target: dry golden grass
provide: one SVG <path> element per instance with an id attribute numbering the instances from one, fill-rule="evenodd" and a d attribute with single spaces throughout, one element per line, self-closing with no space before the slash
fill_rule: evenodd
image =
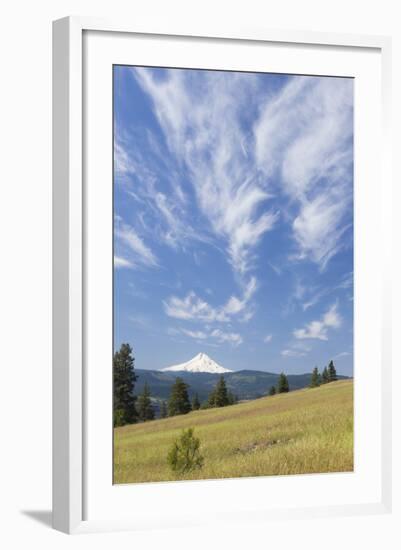
<path id="1" fill-rule="evenodd" d="M 347 380 L 332 383 L 313 389 L 306 389 L 259 399 L 224 408 L 192 412 L 185 415 L 114 429 L 114 483 L 127 483 L 189 479 L 204 479 L 260 476 L 349 471 L 353 471 L 353 381 Z M 201 439 L 201 452 L 204 457 L 204 465 L 202 469 L 178 478 L 170 469 L 167 460 L 168 450 L 183 428 L 194 427 L 196 436 Z"/>

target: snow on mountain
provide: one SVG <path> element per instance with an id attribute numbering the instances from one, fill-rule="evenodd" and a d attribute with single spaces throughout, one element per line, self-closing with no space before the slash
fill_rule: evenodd
<path id="1" fill-rule="evenodd" d="M 200 353 L 187 362 L 180 364 L 161 369 L 161 371 L 183 371 L 197 373 L 211 373 L 218 374 L 232 372 L 232 371 L 223 367 L 217 363 L 206 354 Z"/>

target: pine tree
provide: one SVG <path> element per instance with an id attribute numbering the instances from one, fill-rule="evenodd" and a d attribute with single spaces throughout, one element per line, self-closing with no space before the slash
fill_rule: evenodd
<path id="1" fill-rule="evenodd" d="M 135 406 L 136 397 L 134 395 L 134 389 L 137 378 L 134 368 L 134 359 L 132 353 L 132 349 L 129 344 L 122 344 L 119 351 L 115 352 L 113 358 L 113 405 L 114 425 L 119 426 L 137 422 L 137 412 Z"/>
<path id="2" fill-rule="evenodd" d="M 221 376 L 216 386 L 216 392 L 215 403 L 217 407 L 221 407 L 226 406 L 229 404 L 228 395 L 228 393 L 225 381 L 224 376 Z"/>
<path id="3" fill-rule="evenodd" d="M 272 396 L 276 394 L 276 390 L 275 386 L 271 386 L 269 390 L 268 396 L 269 395 L 270 396 Z"/>
<path id="4" fill-rule="evenodd" d="M 182 379 L 178 377 L 172 387 L 170 397 L 168 403 L 168 415 L 173 416 L 183 414 L 190 412 L 191 406 L 188 395 L 188 386 Z"/>
<path id="5" fill-rule="evenodd" d="M 209 396 L 209 405 L 212 407 L 223 407 L 229 405 L 229 400 L 228 393 L 225 381 L 223 376 L 221 376 L 218 381 L 214 389 Z"/>
<path id="6" fill-rule="evenodd" d="M 200 409 L 200 403 L 197 392 L 195 393 L 192 400 L 192 410 L 194 410 L 195 411 Z"/>
<path id="7" fill-rule="evenodd" d="M 139 397 L 137 403 L 138 415 L 140 420 L 145 421 L 154 419 L 154 410 L 151 402 L 150 395 L 150 390 L 146 381 L 144 385 L 143 391 Z"/>
<path id="8" fill-rule="evenodd" d="M 322 372 L 321 379 L 321 383 L 324 384 L 328 383 L 329 381 L 329 376 L 327 367 L 325 366 Z"/>
<path id="9" fill-rule="evenodd" d="M 169 451 L 167 456 L 167 460 L 172 471 L 179 475 L 187 473 L 193 470 L 202 468 L 204 461 L 204 459 L 200 451 L 200 439 L 194 436 L 194 428 L 188 428 L 187 430 L 183 430 L 179 438 L 173 442 L 172 446 Z"/>
<path id="10" fill-rule="evenodd" d="M 160 417 L 162 418 L 166 418 L 167 416 L 167 406 L 165 401 L 162 401 L 160 409 Z"/>
<path id="11" fill-rule="evenodd" d="M 216 406 L 216 388 L 214 388 L 210 393 L 208 397 L 207 403 L 207 407 L 205 403 L 205 408 L 210 408 L 212 408 Z"/>
<path id="12" fill-rule="evenodd" d="M 317 366 L 315 367 L 312 372 L 311 379 L 309 387 L 312 388 L 318 387 L 320 384 L 320 377 Z"/>
<path id="13" fill-rule="evenodd" d="M 228 390 L 227 395 L 228 401 L 228 405 L 233 405 L 237 403 L 238 401 L 238 399 L 236 395 L 230 390 Z"/>
<path id="14" fill-rule="evenodd" d="M 328 367 L 328 381 L 331 382 L 336 381 L 338 380 L 336 370 L 333 361 L 331 360 Z"/>
<path id="15" fill-rule="evenodd" d="M 284 393 L 289 392 L 289 385 L 287 377 L 284 373 L 281 373 L 278 380 L 277 389 L 277 393 Z"/>

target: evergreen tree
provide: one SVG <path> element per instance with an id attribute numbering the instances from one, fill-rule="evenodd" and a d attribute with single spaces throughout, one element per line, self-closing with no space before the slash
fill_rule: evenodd
<path id="1" fill-rule="evenodd" d="M 329 376 L 327 367 L 325 366 L 322 372 L 321 379 L 321 383 L 324 384 L 328 383 L 329 381 Z"/>
<path id="2" fill-rule="evenodd" d="M 276 394 L 276 390 L 275 386 L 271 386 L 269 390 L 268 396 L 269 395 L 270 396 L 272 396 Z"/>
<path id="3" fill-rule="evenodd" d="M 215 405 L 215 406 L 220 407 L 226 406 L 229 404 L 228 393 L 225 381 L 224 376 L 221 376 L 216 386 Z"/>
<path id="4" fill-rule="evenodd" d="M 212 407 L 223 407 L 229 405 L 229 398 L 224 376 L 221 376 L 218 381 L 214 389 L 209 396 L 209 405 Z"/>
<path id="5" fill-rule="evenodd" d="M 194 410 L 195 411 L 200 409 L 200 403 L 197 392 L 195 393 L 192 400 L 192 410 Z"/>
<path id="6" fill-rule="evenodd" d="M 188 386 L 182 379 L 178 377 L 172 387 L 170 397 L 168 403 L 168 415 L 173 416 L 183 414 L 190 412 L 191 406 L 188 395 Z"/>
<path id="7" fill-rule="evenodd" d="M 139 397 L 137 403 L 138 415 L 140 420 L 145 421 L 154 419 L 154 410 L 151 402 L 150 395 L 150 390 L 146 381 L 144 385 L 143 391 Z"/>
<path id="8" fill-rule="evenodd" d="M 172 471 L 178 475 L 187 473 L 196 469 L 202 468 L 204 461 L 204 459 L 200 451 L 200 442 L 199 438 L 195 437 L 193 428 L 188 428 L 187 430 L 183 430 L 180 437 L 174 441 L 167 455 L 167 460 Z"/>
<path id="9" fill-rule="evenodd" d="M 281 373 L 278 380 L 277 389 L 277 393 L 284 393 L 289 392 L 289 385 L 287 377 L 284 373 Z"/>
<path id="10" fill-rule="evenodd" d="M 207 404 L 208 405 L 203 408 L 211 408 L 216 406 L 216 388 L 214 388 L 210 393 L 208 397 Z"/>
<path id="11" fill-rule="evenodd" d="M 134 389 L 137 378 L 134 368 L 134 359 L 132 353 L 132 349 L 128 343 L 121 345 L 120 350 L 115 352 L 113 358 L 113 413 L 115 426 L 121 426 L 130 423 L 135 423 L 137 420 L 137 412 L 135 406 L 135 402 Z"/>
<path id="12" fill-rule="evenodd" d="M 309 387 L 312 388 L 318 387 L 320 384 L 320 377 L 317 366 L 315 367 L 312 372 L 311 379 Z"/>
<path id="13" fill-rule="evenodd" d="M 162 418 L 166 418 L 167 416 L 167 406 L 165 401 L 162 401 L 160 409 L 160 417 Z"/>
<path id="14" fill-rule="evenodd" d="M 238 399 L 236 395 L 230 390 L 228 390 L 227 395 L 228 401 L 228 405 L 233 405 L 237 403 L 238 401 Z"/>
<path id="15" fill-rule="evenodd" d="M 331 382 L 336 381 L 338 380 L 336 370 L 333 361 L 331 360 L 328 367 L 328 381 Z"/>

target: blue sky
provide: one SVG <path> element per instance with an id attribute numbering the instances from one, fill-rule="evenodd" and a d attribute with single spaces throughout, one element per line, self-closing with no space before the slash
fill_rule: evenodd
<path id="1" fill-rule="evenodd" d="M 189 360 L 202 350 L 226 368 L 299 373 L 322 367 L 332 358 L 339 373 L 351 375 L 353 371 L 353 83 L 351 79 L 210 71 L 115 66 L 114 75 L 114 348 L 127 341 L 133 346 L 137 368 L 158 369 Z"/>

